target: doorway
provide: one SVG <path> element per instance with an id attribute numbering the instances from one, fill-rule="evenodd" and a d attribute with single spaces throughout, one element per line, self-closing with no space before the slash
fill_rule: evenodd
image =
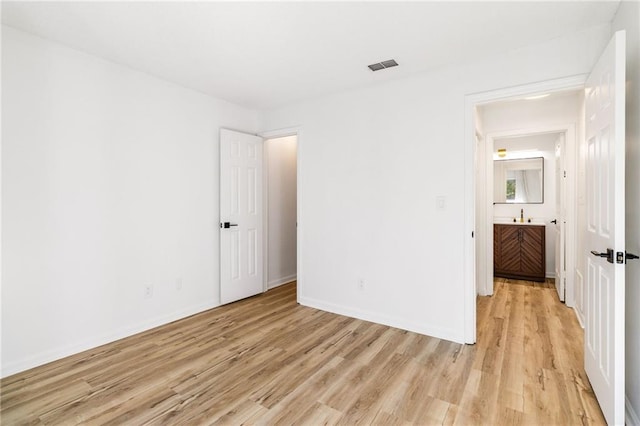
<path id="1" fill-rule="evenodd" d="M 572 166 L 575 162 L 575 154 L 572 150 L 575 145 L 575 124 L 571 123 L 560 127 L 541 128 L 524 133 L 509 131 L 490 134 L 486 137 L 486 170 L 481 204 L 486 206 L 486 214 L 478 218 L 477 223 L 486 230 L 479 240 L 487 241 L 476 251 L 478 257 L 479 295 L 493 295 L 494 260 L 493 227 L 495 223 L 510 223 L 523 221 L 528 225 L 543 226 L 544 242 L 541 248 L 542 259 L 540 267 L 545 278 L 555 280 L 560 301 L 565 302 L 566 272 L 574 269 L 575 249 L 574 238 L 576 221 L 573 205 L 575 197 L 575 174 Z M 573 281 L 569 285 L 570 298 L 567 306 L 573 307 Z M 579 99 L 575 98 L 566 104 L 568 111 L 574 111 L 573 101 Z M 537 179 L 524 179 L 534 173 Z"/>
<path id="2" fill-rule="evenodd" d="M 220 132 L 220 298 L 222 305 L 261 293 L 270 289 L 299 279 L 297 261 L 300 251 L 297 222 L 299 198 L 297 180 L 299 162 L 297 158 L 298 142 L 297 131 L 264 135 L 255 135 L 222 128 Z"/>
<path id="3" fill-rule="evenodd" d="M 556 273 L 564 277 L 564 226 L 567 220 L 560 218 L 566 199 L 559 198 L 558 175 L 563 176 L 562 158 L 557 158 L 556 153 L 564 155 L 564 150 L 557 149 L 559 145 L 564 145 L 565 132 L 545 132 L 529 134 L 498 137 L 488 136 L 487 143 L 493 145 L 493 156 L 488 160 L 493 162 L 493 182 L 487 179 L 488 192 L 492 192 L 492 196 L 487 197 L 493 203 L 488 203 L 492 211 L 489 217 L 489 226 L 495 223 L 518 223 L 522 222 L 528 226 L 544 226 L 544 243 L 539 247 L 542 255 L 539 267 L 546 279 L 556 279 Z M 492 232 L 488 232 L 487 274 L 494 277 L 492 247 L 493 249 Z M 561 302 L 565 299 L 563 278 L 558 278 L 555 283 L 562 289 L 558 291 Z M 493 294 L 493 281 L 489 279 L 486 294 Z M 555 228 L 562 227 L 562 233 Z"/>
<path id="4" fill-rule="evenodd" d="M 474 343 L 476 339 L 476 247 L 483 248 L 474 237 L 476 222 L 476 193 L 480 188 L 481 180 L 474 165 L 484 164 L 475 155 L 483 151 L 475 149 L 482 139 L 482 126 L 477 123 L 477 107 L 485 103 L 517 97 L 531 97 L 570 89 L 583 91 L 585 98 L 581 109 L 582 123 L 577 128 L 581 130 L 579 149 L 566 149 L 567 153 L 574 153 L 580 168 L 572 174 L 577 185 L 567 191 L 577 199 L 569 203 L 582 213 L 567 214 L 567 218 L 574 218 L 579 223 L 574 241 L 580 253 L 578 267 L 569 271 L 579 282 L 581 269 L 586 276 L 585 291 L 583 295 L 585 335 L 584 351 L 585 369 L 608 423 L 624 423 L 625 364 L 624 351 L 625 274 L 625 191 L 625 31 L 617 31 L 588 75 L 550 81 L 467 96 L 465 100 L 466 138 L 469 142 L 465 146 L 465 182 L 466 188 L 465 203 L 471 207 L 465 216 L 465 231 L 470 231 L 471 239 L 465 238 L 465 342 Z"/>
<path id="5" fill-rule="evenodd" d="M 297 280 L 297 157 L 298 139 L 296 134 L 265 139 L 264 145 L 265 229 L 265 256 L 264 260 L 265 280 L 265 290 L 269 290 L 274 288 Z"/>
<path id="6" fill-rule="evenodd" d="M 556 281 L 559 298 L 573 308 L 575 289 L 572 271 L 575 271 L 577 219 L 575 204 L 577 199 L 577 137 L 582 125 L 581 113 L 584 100 L 582 90 L 550 90 L 541 95 L 523 95 L 476 105 L 476 205 L 475 220 L 477 236 L 476 241 L 476 267 L 477 295 L 493 295 L 494 261 L 493 223 L 510 223 L 523 217 L 524 223 L 544 226 L 543 262 L 544 276 Z M 526 158 L 539 158 L 542 165 L 540 172 L 541 186 L 537 199 L 523 199 L 519 196 L 505 197 L 504 182 L 508 184 L 503 166 L 496 174 L 494 164 L 509 166 L 501 163 L 519 163 Z"/>
<path id="7" fill-rule="evenodd" d="M 487 199 L 482 189 L 487 186 L 482 184 L 486 179 L 486 156 L 484 140 L 485 135 L 481 120 L 478 116 L 478 107 L 500 101 L 509 101 L 536 96 L 542 94 L 566 91 L 583 91 L 587 76 L 581 75 L 572 77 L 564 78 L 468 95 L 465 98 L 465 128 L 466 138 L 470 143 L 465 144 L 465 153 L 464 157 L 465 167 L 465 187 L 468 189 L 465 196 L 465 205 L 469 206 L 465 211 L 465 231 L 470 238 L 465 238 L 464 249 L 465 264 L 464 269 L 465 292 L 464 305 L 465 315 L 464 326 L 465 343 L 472 344 L 476 342 L 476 320 L 477 316 L 476 307 L 476 298 L 482 279 L 486 280 L 486 275 L 477 270 L 487 263 L 476 257 L 478 251 L 483 250 L 486 244 L 487 222 L 487 213 L 486 202 L 480 202 Z M 511 122 L 512 130 L 518 130 L 519 123 Z M 581 129 L 582 125 L 575 128 Z"/>

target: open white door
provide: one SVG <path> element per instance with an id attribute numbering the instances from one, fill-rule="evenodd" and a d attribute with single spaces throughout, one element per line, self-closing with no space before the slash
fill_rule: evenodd
<path id="1" fill-rule="evenodd" d="M 565 135 L 560 135 L 556 144 L 556 203 L 555 236 L 555 284 L 560 301 L 565 301 L 565 236 L 566 214 L 566 182 L 564 162 L 564 147 Z"/>
<path id="2" fill-rule="evenodd" d="M 220 269 L 221 303 L 225 304 L 263 292 L 263 220 L 262 191 L 263 140 L 259 137 L 221 128 L 220 135 Z"/>
<path id="3" fill-rule="evenodd" d="M 624 260 L 625 244 L 625 33 L 621 31 L 616 33 L 598 61 L 587 81 L 585 92 L 585 115 L 587 160 L 586 171 L 587 219 L 585 232 L 587 277 L 585 293 L 585 369 L 608 424 L 624 425 L 625 377 L 625 269 Z"/>

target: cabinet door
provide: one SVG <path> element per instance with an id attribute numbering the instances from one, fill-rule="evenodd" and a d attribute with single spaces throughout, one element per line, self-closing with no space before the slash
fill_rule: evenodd
<path id="1" fill-rule="evenodd" d="M 537 226 L 530 226 L 526 227 L 522 227 L 521 248 L 521 274 L 529 276 L 543 278 L 545 277 L 545 256 L 544 252 L 545 242 L 545 228 Z"/>
<path id="2" fill-rule="evenodd" d="M 545 277 L 545 227 L 534 225 L 505 225 L 495 224 L 494 229 L 494 275 L 507 278 L 544 281 Z"/>
<path id="3" fill-rule="evenodd" d="M 501 263 L 500 264 L 500 272 L 506 273 L 517 274 L 521 274 L 521 264 L 520 231 L 521 227 L 517 226 L 510 226 L 500 226 L 500 234 L 499 239 Z"/>

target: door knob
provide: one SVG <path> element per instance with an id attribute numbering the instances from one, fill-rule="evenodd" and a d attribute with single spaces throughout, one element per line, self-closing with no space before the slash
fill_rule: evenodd
<path id="1" fill-rule="evenodd" d="M 625 251 L 625 263 L 629 260 L 639 259 L 639 256 Z"/>
<path id="2" fill-rule="evenodd" d="M 595 256 L 607 258 L 608 263 L 614 263 L 614 253 L 613 249 L 606 248 L 608 249 L 605 253 L 601 253 L 593 250 L 590 252 Z"/>
<path id="3" fill-rule="evenodd" d="M 557 224 L 557 220 L 555 219 L 550 222 L 550 223 Z"/>
<path id="4" fill-rule="evenodd" d="M 227 229 L 231 227 L 238 226 L 238 224 L 234 224 L 229 222 L 222 222 L 224 223 L 220 223 L 220 228 L 222 228 Z"/>

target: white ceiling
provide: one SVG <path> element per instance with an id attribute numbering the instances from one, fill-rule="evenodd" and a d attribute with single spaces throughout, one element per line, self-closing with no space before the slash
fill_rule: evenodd
<path id="1" fill-rule="evenodd" d="M 271 108 L 299 100 L 397 78 L 449 64 L 493 54 L 554 38 L 612 20 L 620 2 L 256 2 L 10 2 L 2 1 L 2 23 L 6 24 L 237 104 L 259 109 Z M 367 68 L 367 64 L 395 58 L 401 66 L 373 73 Z"/>

